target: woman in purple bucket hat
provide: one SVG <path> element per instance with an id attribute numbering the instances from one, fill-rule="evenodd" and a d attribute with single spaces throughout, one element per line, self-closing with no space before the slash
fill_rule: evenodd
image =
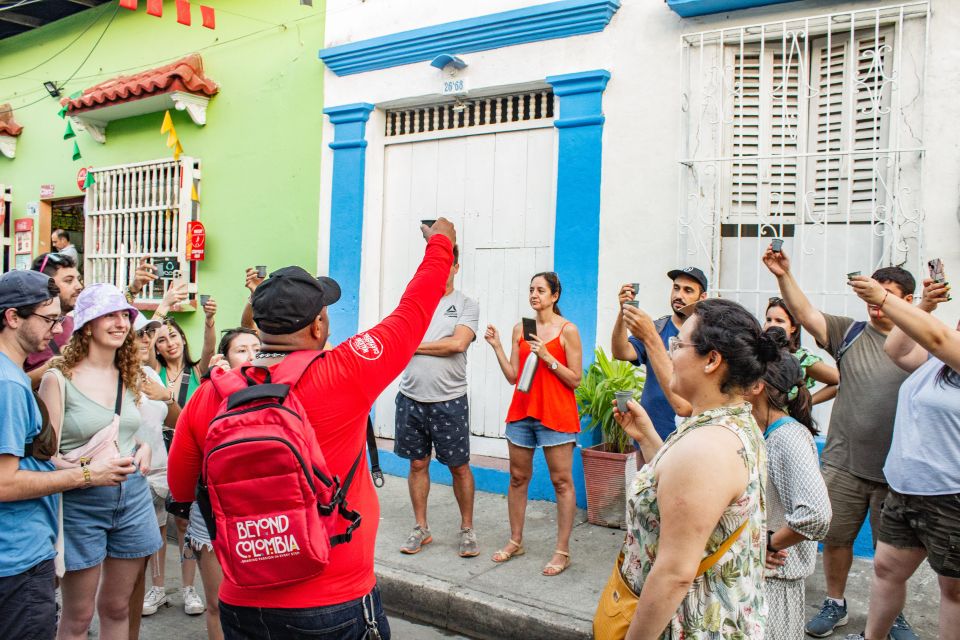
<path id="1" fill-rule="evenodd" d="M 63 610 L 59 633 L 61 639 L 85 639 L 96 607 L 100 619 L 100 637 L 126 637 L 129 622 L 128 602 L 146 559 L 162 546 L 146 475 L 149 470 L 150 447 L 134 438 L 141 422 L 138 407 L 143 378 L 138 347 L 131 327 L 139 312 L 127 302 L 122 292 L 111 284 L 93 284 L 79 295 L 74 311 L 74 334 L 42 379 L 40 394 L 59 433 L 59 453 L 52 461 L 59 467 L 82 466 L 104 458 L 128 458 L 130 473 L 118 486 L 86 487 L 63 492 L 59 547 L 65 572 L 62 580 Z"/>

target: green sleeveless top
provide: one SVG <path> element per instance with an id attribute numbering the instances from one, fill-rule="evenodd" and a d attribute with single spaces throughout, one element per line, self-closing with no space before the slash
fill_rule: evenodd
<path id="1" fill-rule="evenodd" d="M 114 414 L 113 406 L 108 408 L 91 399 L 75 387 L 71 380 L 65 378 L 65 407 L 60 450 L 65 453 L 83 446 L 98 432 L 112 422 Z M 134 436 L 140 425 L 140 414 L 133 395 L 130 391 L 125 389 L 121 412 L 118 443 L 121 454 L 132 455 L 135 447 Z"/>
<path id="2" fill-rule="evenodd" d="M 190 399 L 200 384 L 200 378 L 196 367 L 191 367 L 187 393 L 186 402 Z M 164 386 L 173 392 L 175 401 L 179 401 L 180 391 L 180 385 L 178 384 L 172 389 L 168 383 L 167 372 L 167 367 L 160 367 L 159 375 Z"/>

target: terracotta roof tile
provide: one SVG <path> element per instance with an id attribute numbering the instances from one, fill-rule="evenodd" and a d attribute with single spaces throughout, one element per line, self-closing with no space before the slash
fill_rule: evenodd
<path id="1" fill-rule="evenodd" d="M 23 127 L 14 120 L 13 112 L 10 103 L 0 104 L 0 135 L 12 136 L 15 137 L 20 135 Z"/>
<path id="2" fill-rule="evenodd" d="M 133 101 L 153 95 L 181 91 L 214 96 L 219 90 L 218 85 L 204 74 L 202 60 L 199 54 L 192 54 L 168 65 L 147 70 L 134 75 L 117 77 L 85 89 L 77 99 L 63 98 L 60 104 L 68 106 L 68 113 L 77 113 L 108 105 Z"/>

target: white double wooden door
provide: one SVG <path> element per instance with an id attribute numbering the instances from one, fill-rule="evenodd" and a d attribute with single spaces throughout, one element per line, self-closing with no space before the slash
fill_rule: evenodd
<path id="1" fill-rule="evenodd" d="M 556 182 L 556 132 L 550 127 L 394 144 L 385 147 L 380 312 L 382 318 L 393 310 L 423 255 L 424 244 L 419 229 L 420 219 L 450 218 L 457 230 L 461 267 L 454 286 L 479 302 L 480 322 L 476 340 L 467 353 L 472 450 L 475 454 L 505 456 L 504 422 L 512 391 L 501 372 L 492 349 L 482 337 L 488 322 L 498 327 L 505 350 L 509 355 L 512 326 L 523 316 L 532 314 L 527 300 L 529 280 L 534 273 L 552 269 Z M 380 436 L 393 437 L 397 380 L 381 396 L 376 406 L 376 430 Z"/>

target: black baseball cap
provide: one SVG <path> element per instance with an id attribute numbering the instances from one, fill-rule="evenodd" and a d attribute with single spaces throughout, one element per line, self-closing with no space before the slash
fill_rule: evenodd
<path id="1" fill-rule="evenodd" d="M 330 277 L 315 277 L 300 267 L 292 266 L 276 270 L 256 288 L 251 301 L 254 319 L 258 327 L 267 334 L 282 335 L 294 333 L 309 325 L 321 312 L 323 308 L 337 302 L 341 296 L 340 285 Z"/>
<path id="2" fill-rule="evenodd" d="M 707 291 L 708 287 L 708 281 L 706 276 L 702 270 L 696 267 L 686 267 L 681 269 L 675 269 L 668 272 L 667 275 L 671 280 L 675 280 L 678 276 L 687 276 L 697 281 L 702 287 L 703 291 Z"/>
<path id="3" fill-rule="evenodd" d="M 50 277 L 38 271 L 28 270 L 14 270 L 0 276 L 0 309 L 17 308 L 43 302 L 53 298 L 50 292 Z"/>

